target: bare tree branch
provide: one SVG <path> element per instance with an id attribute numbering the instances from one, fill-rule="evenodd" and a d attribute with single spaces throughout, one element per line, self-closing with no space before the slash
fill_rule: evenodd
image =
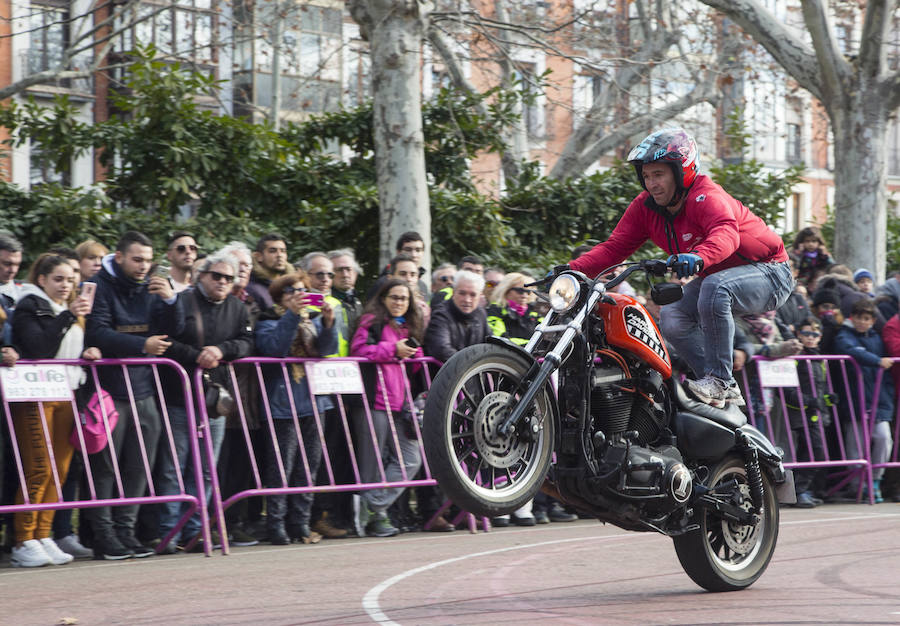
<path id="1" fill-rule="evenodd" d="M 706 80 L 698 85 L 689 93 L 668 105 L 630 119 L 625 123 L 617 125 L 613 131 L 604 134 L 579 156 L 572 171 L 579 174 L 595 163 L 602 156 L 619 145 L 633 135 L 657 124 L 661 121 L 669 120 L 698 104 L 705 102 L 714 103 L 717 98 L 714 80 Z M 558 171 L 554 168 L 550 175 L 560 179 L 568 177 L 570 172 Z"/>
<path id="2" fill-rule="evenodd" d="M 823 99 L 820 77 L 820 68 L 813 50 L 756 0 L 699 0 L 705 4 L 722 12 L 733 20 L 766 49 L 787 72 L 805 89 L 821 100 Z"/>
<path id="3" fill-rule="evenodd" d="M 825 6 L 821 0 L 801 0 L 803 15 L 815 49 L 821 76 L 820 85 L 826 100 L 839 95 L 846 90 L 848 80 L 851 76 L 852 70 L 841 52 Z"/>
<path id="4" fill-rule="evenodd" d="M 868 0 L 861 38 L 859 54 L 859 65 L 863 74 L 873 78 L 878 77 L 884 66 L 886 58 L 886 44 L 893 25 L 892 15 L 896 7 L 896 0 Z"/>

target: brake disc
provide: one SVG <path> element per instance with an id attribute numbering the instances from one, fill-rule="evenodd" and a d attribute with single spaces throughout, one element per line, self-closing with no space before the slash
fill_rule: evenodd
<path id="1" fill-rule="evenodd" d="M 490 465 L 499 468 L 508 468 L 521 460 L 527 451 L 529 443 L 514 432 L 509 436 L 501 436 L 498 431 L 499 426 L 508 415 L 507 404 L 511 396 L 508 392 L 500 391 L 495 391 L 486 395 L 479 404 L 474 417 L 474 433 L 477 450 Z"/>
<path id="2" fill-rule="evenodd" d="M 753 525 L 745 525 L 738 522 L 723 519 L 721 522 L 722 526 L 722 532 L 726 545 L 733 551 L 738 554 L 744 555 L 749 553 L 756 544 L 757 534 L 761 521 Z M 741 498 L 740 507 L 748 512 L 752 510 L 752 504 L 749 487 L 746 483 L 741 483 L 738 488 Z"/>

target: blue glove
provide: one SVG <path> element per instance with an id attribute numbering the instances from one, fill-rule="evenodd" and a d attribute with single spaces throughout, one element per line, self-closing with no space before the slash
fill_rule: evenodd
<path id="1" fill-rule="evenodd" d="M 695 275 L 703 269 L 704 262 L 699 255 L 691 253 L 682 253 L 670 256 L 667 261 L 667 264 L 676 275 L 680 278 L 686 278 Z"/>

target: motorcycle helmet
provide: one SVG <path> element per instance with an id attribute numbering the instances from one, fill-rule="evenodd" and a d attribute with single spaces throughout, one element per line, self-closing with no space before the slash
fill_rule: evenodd
<path id="1" fill-rule="evenodd" d="M 645 164 L 656 162 L 668 163 L 674 172 L 676 191 L 674 198 L 680 198 L 684 191 L 690 187 L 696 178 L 699 168 L 699 154 L 695 140 L 682 128 L 667 128 L 655 132 L 649 135 L 632 150 L 628 156 L 627 161 L 633 165 L 642 187 L 646 190 L 642 169 Z"/>

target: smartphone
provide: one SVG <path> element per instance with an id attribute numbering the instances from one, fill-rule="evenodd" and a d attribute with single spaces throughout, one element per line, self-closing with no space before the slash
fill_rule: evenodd
<path id="1" fill-rule="evenodd" d="M 87 313 L 89 314 L 91 312 L 93 304 L 96 291 L 96 283 L 90 282 L 84 282 L 81 287 L 81 290 L 79 296 L 84 298 L 88 302 L 89 306 Z"/>
<path id="2" fill-rule="evenodd" d="M 324 295 L 315 293 L 306 293 L 307 306 L 321 307 L 324 303 Z"/>
<path id="3" fill-rule="evenodd" d="M 167 279 L 170 278 L 170 266 L 161 264 L 157 264 L 152 271 L 153 275 L 160 276 Z"/>
<path id="4" fill-rule="evenodd" d="M 408 337 L 404 340 L 408 346 L 412 348 L 417 348 L 421 346 L 420 342 L 413 337 Z"/>

